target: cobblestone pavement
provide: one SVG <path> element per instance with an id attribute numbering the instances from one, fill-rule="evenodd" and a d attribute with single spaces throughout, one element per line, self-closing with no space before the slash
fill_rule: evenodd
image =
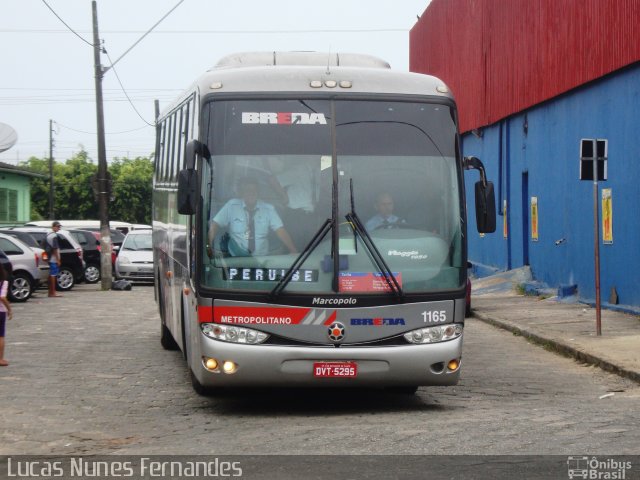
<path id="1" fill-rule="evenodd" d="M 640 442 L 640 387 L 636 383 L 553 354 L 514 335 L 472 319 L 467 322 L 462 380 L 457 387 L 421 388 L 414 397 L 379 391 L 311 390 L 241 391 L 218 398 L 202 398 L 192 391 L 181 353 L 163 351 L 159 344 L 159 323 L 151 286 L 135 286 L 131 292 L 101 292 L 97 286 L 80 285 L 60 299 L 48 299 L 42 290 L 24 304 L 15 304 L 14 320 L 8 323 L 6 355 L 12 365 L 0 370 L 0 454 L 180 454 L 562 454 L 638 454 Z"/>

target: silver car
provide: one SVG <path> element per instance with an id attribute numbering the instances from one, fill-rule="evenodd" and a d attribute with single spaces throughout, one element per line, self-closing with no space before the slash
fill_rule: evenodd
<path id="1" fill-rule="evenodd" d="M 151 230 L 132 230 L 126 236 L 118 253 L 115 264 L 115 275 L 117 279 L 125 279 L 135 281 L 154 282 L 153 263 L 152 234 Z"/>
<path id="2" fill-rule="evenodd" d="M 36 288 L 43 282 L 47 280 L 49 273 L 49 267 L 42 257 L 43 250 L 35 247 L 30 247 L 20 240 L 12 236 L 0 233 L 0 249 L 7 255 L 11 262 L 13 269 L 9 294 L 10 300 L 14 302 L 23 302 L 29 299 Z"/>

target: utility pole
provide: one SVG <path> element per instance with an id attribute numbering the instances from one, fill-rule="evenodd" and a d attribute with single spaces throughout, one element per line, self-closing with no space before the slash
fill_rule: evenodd
<path id="1" fill-rule="evenodd" d="M 104 115 L 103 105 L 102 82 L 104 71 L 100 61 L 100 42 L 98 28 L 97 7 L 96 0 L 92 0 L 93 34 L 94 60 L 95 89 L 96 99 L 97 133 L 98 159 L 98 167 L 97 192 L 99 205 L 101 257 L 101 284 L 102 290 L 110 290 L 112 285 L 111 242 L 108 214 L 109 190 L 107 166 L 106 159 Z"/>
<path id="2" fill-rule="evenodd" d="M 53 157 L 53 120 L 49 119 L 49 174 L 50 178 L 49 185 L 49 220 L 55 220 L 54 211 L 54 188 L 53 165 L 54 160 Z"/>

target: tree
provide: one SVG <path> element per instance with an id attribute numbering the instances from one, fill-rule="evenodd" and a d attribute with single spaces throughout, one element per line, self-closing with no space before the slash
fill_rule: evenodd
<path id="1" fill-rule="evenodd" d="M 108 169 L 112 179 L 111 196 L 112 200 L 109 205 L 110 219 L 139 223 L 151 223 L 151 213 L 153 164 L 152 157 L 137 157 L 133 159 L 125 158 L 115 158 Z M 99 219 L 97 198 L 91 182 L 97 174 L 97 166 L 83 149 L 64 163 L 54 162 L 54 209 L 56 219 Z M 49 206 L 49 179 L 33 178 L 31 184 L 32 219 L 48 218 Z M 22 162 L 21 166 L 45 175 L 49 175 L 49 159 L 31 157 L 28 161 Z"/>
<path id="2" fill-rule="evenodd" d="M 135 159 L 119 158 L 114 159 L 109 169 L 112 177 L 112 196 L 113 200 L 110 204 L 110 218 L 133 223 L 140 223 L 151 224 L 151 218 L 153 164 L 151 157 L 136 157 Z"/>

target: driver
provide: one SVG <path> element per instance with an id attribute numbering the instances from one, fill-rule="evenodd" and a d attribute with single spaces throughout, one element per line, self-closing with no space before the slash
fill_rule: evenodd
<path id="1" fill-rule="evenodd" d="M 405 220 L 393 214 L 394 206 L 394 202 L 392 196 L 387 192 L 382 192 L 377 195 L 375 203 L 375 208 L 378 213 L 368 220 L 365 225 L 366 229 L 370 231 L 381 229 L 397 228 L 402 225 L 406 224 Z"/>
<path id="2" fill-rule="evenodd" d="M 229 254 L 233 256 L 248 256 L 267 255 L 269 251 L 268 235 L 270 230 L 274 232 L 292 254 L 298 252 L 289 234 L 285 228 L 273 205 L 258 199 L 259 186 L 257 180 L 249 177 L 245 177 L 239 180 L 239 188 L 240 198 L 234 198 L 228 201 L 218 212 L 211 221 L 208 235 L 207 256 L 213 257 L 213 243 L 216 235 L 220 228 L 227 228 L 229 232 Z"/>

